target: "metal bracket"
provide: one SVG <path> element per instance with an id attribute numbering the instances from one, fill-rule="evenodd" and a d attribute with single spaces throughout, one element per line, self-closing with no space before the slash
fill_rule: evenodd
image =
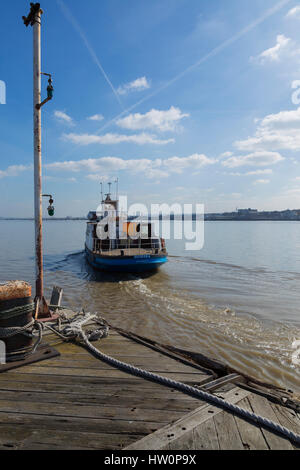
<path id="1" fill-rule="evenodd" d="M 38 13 L 42 14 L 43 12 L 41 9 L 40 3 L 30 3 L 30 7 L 31 7 L 29 15 L 27 17 L 23 16 L 22 18 L 26 27 L 30 26 L 29 25 L 33 26 L 36 21 L 37 23 L 36 16 Z"/>
<path id="2" fill-rule="evenodd" d="M 40 322 L 45 322 L 54 321 L 58 319 L 59 318 L 59 314 L 52 314 L 44 297 L 40 298 L 36 298 L 35 301 L 36 305 L 35 312 L 35 316 L 34 318 Z"/>
<path id="3" fill-rule="evenodd" d="M 51 100 L 53 98 L 47 98 L 41 103 L 36 105 L 36 109 L 38 110 L 42 108 L 42 106 L 44 106 L 47 102 Z"/>

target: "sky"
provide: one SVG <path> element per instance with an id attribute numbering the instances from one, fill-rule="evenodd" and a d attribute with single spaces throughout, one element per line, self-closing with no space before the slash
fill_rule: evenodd
<path id="1" fill-rule="evenodd" d="M 42 71 L 54 75 L 54 99 L 43 107 L 43 136 L 42 140 L 43 164 L 43 192 L 54 196 L 57 216 L 84 216 L 100 204 L 100 182 L 112 182 L 119 178 L 119 192 L 128 196 L 129 203 L 205 204 L 205 212 L 221 212 L 251 207 L 263 210 L 300 209 L 300 2 L 293 0 L 124 0 L 92 0 L 84 3 L 78 0 L 45 0 L 40 3 L 44 12 L 42 18 Z M 5 2 L 1 0 L 0 59 L 0 197 L 2 201 L 0 217 L 29 217 L 33 214 L 32 28 L 23 26 L 22 16 L 29 14 L 29 1 Z M 47 80 L 43 78 L 43 97 L 46 97 Z"/>

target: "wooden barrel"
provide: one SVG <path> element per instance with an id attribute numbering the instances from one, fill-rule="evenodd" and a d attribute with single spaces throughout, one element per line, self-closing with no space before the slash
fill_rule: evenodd
<path id="1" fill-rule="evenodd" d="M 0 285 L 0 340 L 5 342 L 6 350 L 6 361 L 9 362 L 19 360 L 31 352 L 33 343 L 33 338 L 20 334 L 5 339 L 5 334 L 1 337 L 1 328 L 14 327 L 21 327 L 27 325 L 32 321 L 34 310 L 31 295 L 31 287 L 28 283 L 21 281 L 10 281 Z"/>

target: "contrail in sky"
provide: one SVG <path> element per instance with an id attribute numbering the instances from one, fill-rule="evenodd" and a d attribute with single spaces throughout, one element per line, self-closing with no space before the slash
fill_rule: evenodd
<path id="1" fill-rule="evenodd" d="M 101 72 L 114 94 L 122 109 L 124 109 L 123 105 L 119 96 L 111 81 L 102 66 L 95 52 L 81 28 L 79 24 L 72 14 L 69 8 L 65 4 L 63 0 L 56 0 L 67 20 L 69 21 L 80 36 L 93 60 Z"/>
<path id="2" fill-rule="evenodd" d="M 292 1 L 290 0 L 282 0 L 269 9 L 264 12 L 264 14 L 252 22 L 247 26 L 215 48 L 210 51 L 199 60 L 177 75 L 159 88 L 155 90 L 150 94 L 143 98 L 139 101 L 127 109 L 105 124 L 101 128 L 97 133 L 98 134 L 115 122 L 117 120 L 137 107 L 141 104 L 155 96 L 167 88 L 204 63 L 211 58 L 215 56 L 234 43 L 252 30 L 274 14 L 280 10 L 286 5 Z"/>
<path id="3" fill-rule="evenodd" d="M 290 0 L 281 0 L 272 7 L 265 11 L 262 15 L 231 37 L 213 49 L 193 64 L 178 74 L 163 85 L 128 108 L 102 126 L 95 134 L 98 135 L 104 130 L 119 119 L 133 110 L 143 103 L 147 101 L 169 87 L 189 73 L 213 57 L 214 57 L 231 45 L 250 32 L 274 14 L 281 10 L 286 5 L 292 1 Z M 119 97 L 116 91 L 106 75 L 97 57 L 81 30 L 79 26 L 65 6 L 62 0 L 57 0 L 61 7 L 66 9 L 64 12 L 73 25 L 80 34 L 94 59 L 109 83 L 122 107 Z M 74 152 L 72 150 L 69 154 Z"/>

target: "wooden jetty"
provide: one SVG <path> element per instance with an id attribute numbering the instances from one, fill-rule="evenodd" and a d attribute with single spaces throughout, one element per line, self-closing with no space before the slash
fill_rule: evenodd
<path id="1" fill-rule="evenodd" d="M 65 343 L 54 334 L 45 337 L 45 341 L 60 352 L 61 356 L 0 373 L 0 449 L 38 450 L 43 449 L 172 450 L 229 449 L 233 450 L 272 449 L 292 450 L 296 447 L 288 440 L 220 409 L 158 384 L 135 377 L 107 365 L 94 357 L 82 347 L 72 343 Z M 161 345 L 118 329 L 111 328 L 107 338 L 94 343 L 102 352 L 128 363 L 203 389 L 281 424 L 300 435 L 300 406 L 287 395 L 273 388 L 256 387 L 239 374 L 221 372 L 222 365 L 208 359 L 197 360 L 187 353 Z"/>

